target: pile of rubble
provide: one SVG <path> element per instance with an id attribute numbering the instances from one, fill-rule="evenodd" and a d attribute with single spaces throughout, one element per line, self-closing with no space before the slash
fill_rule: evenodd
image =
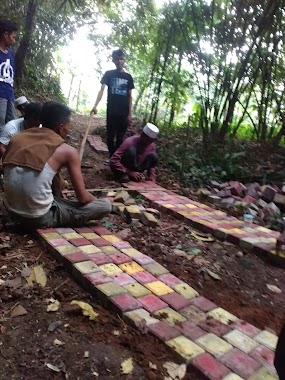
<path id="1" fill-rule="evenodd" d="M 219 183 L 212 180 L 206 188 L 199 189 L 198 194 L 201 200 L 206 198 L 209 202 L 223 208 L 238 207 L 243 211 L 252 215 L 256 218 L 263 220 L 276 218 L 275 219 L 281 218 L 283 213 L 285 212 L 285 183 L 281 189 L 274 185 L 264 185 L 262 186 L 258 183 L 243 184 L 237 181 L 232 181 L 224 183 Z"/>
<path id="2" fill-rule="evenodd" d="M 121 190 L 119 191 L 112 191 L 107 194 L 107 196 L 112 202 L 113 207 L 113 211 L 119 215 L 126 217 L 126 221 L 129 223 L 135 223 L 140 222 L 147 226 L 153 227 L 159 224 L 160 213 L 158 210 L 151 208 L 146 208 L 142 205 L 136 203 L 136 202 L 130 195 L 126 190 Z"/>

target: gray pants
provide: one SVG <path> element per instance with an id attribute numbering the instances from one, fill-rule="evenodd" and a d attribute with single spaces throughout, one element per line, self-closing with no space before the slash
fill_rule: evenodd
<path id="1" fill-rule="evenodd" d="M 52 205 L 49 211 L 44 216 L 37 218 L 28 218 L 17 215 L 13 213 L 12 218 L 18 223 L 27 229 L 31 230 L 39 228 L 52 227 L 78 227 L 83 226 L 90 220 L 100 219 L 107 215 L 111 212 L 112 208 L 111 202 L 107 199 L 97 199 L 85 205 L 83 205 L 77 202 L 64 199 L 59 197 L 55 197 Z"/>
<path id="2" fill-rule="evenodd" d="M 6 100 L 8 99 L 2 98 L 0 96 L 0 132 L 2 131 L 5 124 L 11 120 L 13 120 L 16 118 L 16 114 L 13 102 Z"/>

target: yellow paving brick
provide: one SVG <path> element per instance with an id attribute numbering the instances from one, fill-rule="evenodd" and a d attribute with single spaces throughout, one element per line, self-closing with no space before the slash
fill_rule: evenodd
<path id="1" fill-rule="evenodd" d="M 138 283 L 132 283 L 134 284 L 130 284 L 123 286 L 123 287 L 136 298 L 142 297 L 151 293 L 147 288 L 142 285 Z"/>
<path id="2" fill-rule="evenodd" d="M 237 317 L 225 310 L 221 308 L 217 308 L 207 313 L 208 318 L 209 317 L 212 317 L 216 319 L 225 324 L 229 324 L 231 322 L 235 322 L 239 320 Z"/>
<path id="3" fill-rule="evenodd" d="M 181 211 L 177 213 L 184 216 L 191 215 L 192 215 L 192 212 L 188 211 Z"/>
<path id="4" fill-rule="evenodd" d="M 41 236 L 48 240 L 54 239 L 58 239 L 62 237 L 60 234 L 54 232 L 50 232 L 48 233 L 41 233 Z"/>
<path id="5" fill-rule="evenodd" d="M 200 216 L 204 215 L 204 212 L 202 211 L 193 211 L 191 214 L 194 216 Z"/>
<path id="6" fill-rule="evenodd" d="M 271 232 L 271 230 L 267 228 L 260 226 L 256 227 L 255 229 L 261 232 L 268 233 L 270 234 Z"/>
<path id="7" fill-rule="evenodd" d="M 174 286 L 174 290 L 182 296 L 187 299 L 191 299 L 199 295 L 199 294 L 196 290 L 191 287 L 186 283 L 181 283 Z"/>
<path id="8" fill-rule="evenodd" d="M 122 240 L 121 239 L 114 235 L 102 235 L 102 238 L 111 243 L 117 242 Z"/>
<path id="9" fill-rule="evenodd" d="M 138 310 L 128 311 L 130 312 L 125 312 L 124 315 L 129 318 L 137 325 L 146 326 L 159 322 L 159 320 L 152 317 L 151 316 L 149 312 L 144 309 L 136 309 Z"/>
<path id="10" fill-rule="evenodd" d="M 171 208 L 169 209 L 174 208 L 175 208 L 175 205 L 171 204 L 163 204 L 162 206 L 166 208 Z"/>
<path id="11" fill-rule="evenodd" d="M 262 344 L 272 350 L 275 351 L 277 343 L 278 337 L 268 331 L 264 330 L 256 336 L 254 338 L 255 341 Z"/>
<path id="12" fill-rule="evenodd" d="M 232 228 L 234 229 L 229 229 L 228 231 L 229 233 L 233 233 L 237 234 L 242 235 L 247 233 L 247 231 L 237 228 Z"/>
<path id="13" fill-rule="evenodd" d="M 186 321 L 187 319 L 182 315 L 171 308 L 169 307 L 167 307 L 154 312 L 154 315 L 159 317 L 161 319 L 169 324 L 169 325 L 174 326 L 177 324 L 177 323 Z"/>
<path id="14" fill-rule="evenodd" d="M 246 353 L 248 353 L 258 346 L 258 343 L 243 333 L 238 330 L 233 330 L 227 334 L 223 337 L 227 342 L 231 344 L 235 347 Z"/>
<path id="15" fill-rule="evenodd" d="M 175 338 L 167 341 L 165 343 L 174 350 L 188 362 L 197 356 L 205 352 L 202 348 L 198 346 L 190 340 L 183 336 L 179 336 Z"/>
<path id="16" fill-rule="evenodd" d="M 63 246 L 59 246 L 55 248 L 59 253 L 64 256 L 64 255 L 72 253 L 78 252 L 78 247 L 76 247 L 72 245 L 65 245 Z"/>
<path id="17" fill-rule="evenodd" d="M 132 257 L 140 255 L 142 255 L 142 253 L 137 250 L 133 248 L 124 248 L 126 249 L 121 249 L 121 251 L 127 255 L 127 256 Z"/>
<path id="18" fill-rule="evenodd" d="M 84 245 L 86 246 L 82 246 L 78 247 L 79 250 L 87 254 L 92 254 L 96 253 L 101 252 L 101 250 L 93 245 Z"/>
<path id="19" fill-rule="evenodd" d="M 233 373 L 230 373 L 230 374 L 223 378 L 222 380 L 245 380 L 243 379 L 239 376 Z"/>
<path id="20" fill-rule="evenodd" d="M 73 266 L 83 274 L 88 274 L 92 273 L 97 272 L 100 270 L 99 268 L 94 262 L 90 261 L 86 261 L 82 262 L 73 264 L 75 265 Z"/>
<path id="21" fill-rule="evenodd" d="M 126 290 L 118 284 L 114 282 L 110 282 L 108 283 L 100 284 L 95 287 L 98 289 L 108 297 L 112 297 L 121 294 L 126 293 Z"/>
<path id="22" fill-rule="evenodd" d="M 248 380 L 277 380 L 280 378 L 275 374 L 274 374 L 267 369 L 263 367 L 257 371 L 248 378 Z"/>
<path id="23" fill-rule="evenodd" d="M 100 236 L 93 232 L 90 232 L 86 233 L 81 233 L 82 236 L 87 239 L 96 239 L 100 238 Z"/>
<path id="24" fill-rule="evenodd" d="M 161 281 L 155 281 L 153 282 L 152 282 L 145 284 L 146 288 L 147 288 L 153 293 L 158 296 L 160 296 L 174 292 L 175 291 Z"/>
<path id="25" fill-rule="evenodd" d="M 109 276 L 114 276 L 119 274 L 122 273 L 122 270 L 116 265 L 112 263 L 108 263 L 100 266 L 100 269 L 104 272 Z"/>
<path id="26" fill-rule="evenodd" d="M 117 253 L 118 251 L 115 247 L 111 246 L 102 246 L 104 247 L 100 247 L 100 250 L 106 254 L 107 255 L 111 255 Z"/>
<path id="27" fill-rule="evenodd" d="M 197 208 L 197 206 L 192 204 L 185 204 L 185 206 L 191 209 Z"/>
<path id="28" fill-rule="evenodd" d="M 120 268 L 128 274 L 131 275 L 135 273 L 144 271 L 144 268 L 140 266 L 140 265 L 133 261 L 132 262 L 126 263 L 119 265 Z"/>
<path id="29" fill-rule="evenodd" d="M 75 232 L 70 232 L 72 233 L 68 233 L 62 234 L 62 238 L 63 237 L 66 239 L 76 239 L 81 238 L 83 237 L 79 234 Z"/>
<path id="30" fill-rule="evenodd" d="M 208 352 L 216 357 L 220 357 L 229 351 L 233 348 L 233 346 L 217 336 L 211 333 L 208 333 L 195 341 L 195 343 L 204 349 Z"/>

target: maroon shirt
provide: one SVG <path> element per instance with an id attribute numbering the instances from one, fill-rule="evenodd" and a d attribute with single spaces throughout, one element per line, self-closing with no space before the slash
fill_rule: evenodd
<path id="1" fill-rule="evenodd" d="M 127 172 L 127 168 L 122 165 L 121 160 L 122 157 L 124 153 L 127 149 L 131 147 L 135 147 L 138 148 L 138 144 L 140 137 L 140 135 L 134 135 L 124 140 L 124 141 L 121 145 L 112 156 L 111 159 L 110 165 L 112 169 L 125 173 Z M 156 151 L 155 145 L 156 144 L 152 143 L 147 146 L 146 146 L 144 150 L 139 153 L 137 157 L 137 164 L 140 165 L 150 153 L 155 153 Z M 149 178 L 149 179 L 154 180 L 155 178 L 155 169 L 154 167 L 150 169 Z"/>

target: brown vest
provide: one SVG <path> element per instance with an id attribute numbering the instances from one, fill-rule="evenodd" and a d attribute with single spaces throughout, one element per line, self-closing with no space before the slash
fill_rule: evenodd
<path id="1" fill-rule="evenodd" d="M 30 128 L 12 137 L 8 146 L 3 156 L 3 166 L 10 164 L 23 167 L 27 167 L 38 171 L 42 171 L 47 161 L 53 154 L 57 147 L 64 143 L 65 141 L 62 137 L 52 130 L 47 128 Z"/>

